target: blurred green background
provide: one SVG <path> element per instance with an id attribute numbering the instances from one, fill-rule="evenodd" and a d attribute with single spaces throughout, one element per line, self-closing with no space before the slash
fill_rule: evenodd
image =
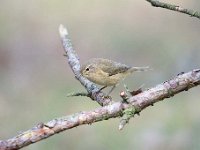
<path id="1" fill-rule="evenodd" d="M 61 23 L 67 26 L 74 46 L 82 62 L 94 57 L 100 57 L 107 58 L 135 66 L 150 66 L 155 70 L 143 73 L 138 73 L 130 77 L 120 84 L 112 95 L 115 100 L 119 102 L 119 91 L 124 90 L 123 85 L 125 82 L 130 89 L 135 89 L 144 83 L 144 88 L 152 87 L 159 83 L 171 78 L 182 71 L 188 71 L 200 67 L 200 20 L 183 14 L 159 8 L 152 7 L 149 3 L 144 0 L 64 0 L 57 1 L 55 0 L 17 0 L 13 1 L 1 0 L 0 5 L 0 120 L 0 140 L 6 139 L 30 128 L 40 122 L 45 122 L 58 117 L 81 111 L 92 110 L 100 106 L 86 97 L 78 97 L 66 98 L 67 93 L 75 91 L 83 91 L 85 90 L 75 78 L 67 63 L 61 43 L 58 31 L 58 28 Z M 135 116 L 125 128 L 123 131 L 118 131 L 119 118 L 83 126 L 69 130 L 37 143 L 29 146 L 23 149 L 30 150 L 44 149 L 53 150 L 57 149 L 62 150 L 66 149 L 75 150 L 88 150 L 92 149 L 99 150 L 119 150 L 123 149 L 158 150 L 175 150 L 200 149 L 200 98 L 199 86 L 187 92 L 184 92 L 174 97 L 156 104 L 144 110 L 139 117 Z M 167 2 L 174 3 L 189 8 L 200 11 L 200 0 L 172 0 Z"/>

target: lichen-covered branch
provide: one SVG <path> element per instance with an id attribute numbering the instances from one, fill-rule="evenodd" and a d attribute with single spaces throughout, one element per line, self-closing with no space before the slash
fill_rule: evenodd
<path id="1" fill-rule="evenodd" d="M 55 119 L 49 122 L 45 123 L 40 123 L 31 129 L 24 132 L 8 140 L 0 141 L 0 150 L 7 150 L 18 149 L 47 138 L 55 134 L 63 131 L 69 129 L 85 124 L 91 124 L 100 121 L 122 116 L 124 112 L 128 111 L 132 113 L 137 114 L 141 111 L 147 107 L 152 105 L 157 102 L 173 96 L 178 93 L 183 91 L 187 91 L 191 88 L 200 85 L 200 69 L 196 69 L 187 73 L 180 74 L 170 80 L 164 82 L 154 87 L 140 93 L 134 96 L 133 96 L 126 100 L 127 102 L 122 101 L 118 102 L 86 112 L 81 112 L 71 115 Z"/>
<path id="2" fill-rule="evenodd" d="M 191 17 L 195 17 L 199 19 L 200 19 L 200 12 L 189 9 L 186 9 L 179 6 L 166 3 L 155 0 L 145 0 L 149 2 L 150 2 L 152 6 L 157 7 L 159 7 L 175 11 L 186 14 L 190 15 Z"/>
<path id="3" fill-rule="evenodd" d="M 67 60 L 71 68 L 75 75 L 75 76 L 86 89 L 87 90 L 90 97 L 92 99 L 96 101 L 102 106 L 104 106 L 111 103 L 112 101 L 110 98 L 106 97 L 106 96 L 103 92 L 99 91 L 99 89 L 95 84 L 91 82 L 87 79 L 83 77 L 80 73 L 80 64 L 79 59 L 71 43 L 71 41 L 69 37 L 67 29 L 62 25 L 61 24 L 59 28 L 60 38 L 61 36 L 63 46 L 66 54 Z"/>
<path id="4" fill-rule="evenodd" d="M 140 93 L 129 98 L 127 96 L 121 95 L 124 100 L 115 103 L 110 99 L 105 97 L 104 93 L 98 92 L 99 88 L 94 84 L 83 77 L 81 75 L 79 71 L 80 69 L 80 65 L 79 60 L 72 46 L 66 29 L 61 25 L 59 29 L 63 44 L 69 64 L 73 71 L 76 77 L 87 90 L 89 95 L 85 93 L 71 94 L 74 95 L 86 95 L 97 101 L 101 105 L 103 106 L 92 111 L 75 113 L 75 114 L 55 119 L 46 123 L 40 123 L 27 131 L 23 132 L 16 136 L 7 140 L 0 141 L 0 150 L 8 150 L 19 149 L 36 142 L 40 141 L 65 130 L 69 129 L 85 124 L 91 124 L 100 121 L 106 120 L 117 117 L 123 117 L 121 123 L 120 121 L 119 129 L 122 129 L 124 126 L 134 114 L 137 114 L 145 108 L 152 105 L 157 102 L 167 98 L 171 97 L 180 92 L 185 91 L 195 86 L 200 85 L 200 69 L 197 69 L 190 72 L 177 75 L 175 78 L 167 81 L 154 87 Z"/>

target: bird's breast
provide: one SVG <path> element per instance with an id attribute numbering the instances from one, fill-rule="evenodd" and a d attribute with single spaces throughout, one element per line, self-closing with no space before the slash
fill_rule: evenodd
<path id="1" fill-rule="evenodd" d="M 104 73 L 100 73 L 100 71 L 97 75 L 97 73 L 92 76 L 93 77 L 88 78 L 88 79 L 97 84 L 105 86 L 113 86 L 117 84 L 118 82 L 119 84 L 119 81 L 124 79 L 126 75 L 127 74 L 122 74 L 120 73 L 110 76 L 106 73 L 102 72 Z"/>

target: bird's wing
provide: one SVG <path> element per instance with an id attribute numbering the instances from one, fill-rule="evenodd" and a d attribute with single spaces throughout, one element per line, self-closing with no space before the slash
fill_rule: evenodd
<path id="1" fill-rule="evenodd" d="M 122 73 L 128 70 L 129 68 L 130 70 L 130 67 L 124 64 L 118 63 L 119 62 L 114 62 L 110 60 L 106 59 L 101 59 L 97 58 L 92 61 L 95 61 L 97 63 L 101 63 L 101 65 L 99 65 L 103 71 L 109 74 L 109 76 L 116 75 L 114 74 Z"/>

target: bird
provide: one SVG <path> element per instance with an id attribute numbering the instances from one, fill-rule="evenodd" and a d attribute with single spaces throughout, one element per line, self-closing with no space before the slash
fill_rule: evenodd
<path id="1" fill-rule="evenodd" d="M 128 76 L 134 72 L 138 72 L 145 71 L 149 70 L 149 67 L 133 67 L 117 62 L 113 61 L 109 59 L 101 58 L 93 58 L 89 60 L 85 63 L 85 64 L 81 66 L 80 72 L 82 76 L 86 78 L 92 82 L 97 84 L 103 86 L 100 90 L 104 89 L 104 88 L 112 86 L 112 88 L 109 92 L 108 95 L 109 95 L 120 81 L 125 79 Z"/>

